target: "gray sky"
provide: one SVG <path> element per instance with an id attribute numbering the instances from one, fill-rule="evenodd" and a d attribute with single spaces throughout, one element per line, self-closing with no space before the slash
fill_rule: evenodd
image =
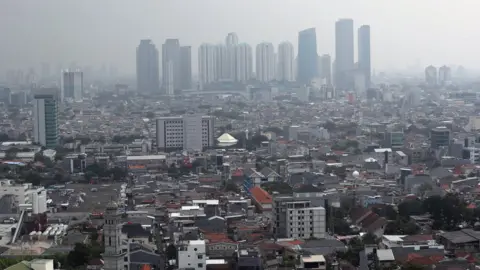
<path id="1" fill-rule="evenodd" d="M 479 64 L 480 35 L 478 16 L 480 0 L 263 0 L 44 0 L 0 0 L 0 71 L 2 75 L 7 68 L 26 68 L 30 66 L 39 67 L 41 62 L 50 62 L 53 69 L 57 63 L 69 63 L 75 61 L 79 64 L 99 66 L 103 63 L 116 65 L 121 72 L 133 73 L 135 69 L 135 49 L 140 39 L 151 38 L 159 49 L 165 38 L 179 38 L 182 45 L 193 45 L 193 71 L 197 71 L 197 48 L 203 42 L 224 42 L 227 32 L 237 32 L 240 42 L 246 42 L 254 46 L 263 41 L 273 42 L 277 46 L 281 41 L 289 40 L 297 47 L 297 31 L 311 27 L 317 27 L 318 54 L 329 53 L 334 55 L 334 23 L 339 18 L 354 18 L 356 28 L 363 24 L 371 24 L 372 67 L 376 69 L 404 68 L 408 65 L 414 65 L 418 59 L 422 65 L 462 64 L 470 68 L 477 68 Z"/>

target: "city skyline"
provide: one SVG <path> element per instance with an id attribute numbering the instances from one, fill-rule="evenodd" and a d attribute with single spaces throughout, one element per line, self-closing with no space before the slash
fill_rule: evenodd
<path id="1" fill-rule="evenodd" d="M 319 39 L 317 50 L 319 54 L 335 55 L 334 32 L 334 22 L 339 18 L 352 18 L 355 22 L 355 29 L 364 24 L 371 25 L 375 33 L 372 37 L 372 67 L 378 70 L 411 66 L 420 58 L 420 66 L 431 64 L 436 66 L 457 64 L 475 68 L 479 65 L 470 56 L 478 46 L 479 41 L 470 35 L 476 31 L 472 28 L 475 16 L 472 12 L 478 4 L 472 1 L 463 2 L 463 5 L 448 4 L 438 5 L 435 15 L 429 12 L 432 1 L 415 2 L 416 10 L 411 10 L 408 3 L 384 3 L 380 1 L 337 1 L 328 4 L 309 1 L 298 3 L 289 2 L 279 7 L 272 1 L 255 2 L 255 9 L 251 9 L 252 2 L 235 3 L 233 8 L 224 3 L 216 1 L 205 1 L 201 4 L 191 4 L 191 9 L 180 12 L 182 3 L 157 3 L 152 1 L 143 3 L 126 3 L 122 5 L 115 5 L 108 1 L 100 3 L 95 2 L 95 9 L 92 1 L 70 4 L 52 0 L 39 3 L 29 3 L 27 10 L 25 4 L 12 2 L 1 2 L 0 10 L 8 10 L 7 14 L 0 18 L 5 40 L 9 40 L 8 44 L 2 44 L 0 51 L 1 64 L 0 69 L 2 76 L 8 68 L 27 68 L 31 66 L 37 67 L 44 62 L 50 62 L 52 67 L 59 63 L 68 63 L 82 60 L 81 65 L 100 66 L 104 63 L 115 65 L 125 74 L 135 74 L 135 56 L 131 49 L 135 47 L 140 39 L 152 39 L 158 46 L 169 38 L 177 38 L 184 44 L 192 46 L 192 66 L 197 66 L 197 47 L 204 42 L 223 43 L 225 34 L 234 31 L 244 42 L 253 45 L 266 41 L 276 45 L 284 41 L 292 42 L 297 52 L 296 35 L 301 29 L 316 27 Z M 257 15 L 268 10 L 276 10 L 269 18 L 269 24 L 259 23 L 266 18 L 259 16 L 239 25 L 247 10 Z M 457 22 L 447 21 L 439 18 L 450 16 L 452 10 L 462 13 L 462 20 Z M 90 21 L 83 18 L 90 17 L 105 18 L 97 15 L 104 13 L 107 8 L 111 10 L 108 22 L 95 20 Z M 462 50 L 452 49 L 452 40 L 462 40 L 469 37 L 469 44 L 463 44 Z M 202 14 L 201 10 L 223 10 L 207 18 L 200 18 L 198 14 Z M 422 22 L 404 19 L 411 18 L 417 12 L 423 15 Z M 52 13 L 48 20 L 43 20 L 39 24 L 34 23 L 43 18 L 43 12 Z M 63 27 L 66 12 L 71 22 L 68 27 Z M 18 26 L 14 32 L 6 27 L 13 24 Z M 285 16 L 296 19 L 284 20 Z M 73 6 L 74 12 L 67 12 Z M 171 14 L 177 14 L 175 21 Z M 276 25 L 272 32 L 270 25 Z M 164 10 L 172 11 L 168 15 Z M 413 43 L 405 40 L 416 40 Z M 168 23 L 174 21 L 178 24 Z"/>

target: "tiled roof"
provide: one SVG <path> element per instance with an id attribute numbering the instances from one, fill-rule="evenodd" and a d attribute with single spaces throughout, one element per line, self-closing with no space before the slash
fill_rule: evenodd
<path id="1" fill-rule="evenodd" d="M 272 199 L 271 195 L 263 189 L 260 187 L 256 186 L 252 188 L 251 187 L 250 192 L 251 194 L 258 203 L 263 204 L 271 204 L 273 200 Z"/>

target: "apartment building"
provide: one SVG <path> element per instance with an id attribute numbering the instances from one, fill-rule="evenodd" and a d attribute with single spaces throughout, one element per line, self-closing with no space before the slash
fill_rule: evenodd
<path id="1" fill-rule="evenodd" d="M 320 206 L 314 207 L 311 204 L 310 200 L 299 200 L 296 198 L 288 196 L 289 197 L 274 197 L 273 204 L 273 233 L 278 238 L 290 238 L 301 239 L 316 238 L 318 239 L 325 238 L 326 230 L 326 221 L 325 208 Z"/>
<path id="2" fill-rule="evenodd" d="M 178 269 L 189 269 L 206 270 L 206 245 L 205 240 L 191 240 L 179 246 L 178 251 Z"/>
<path id="3" fill-rule="evenodd" d="M 188 150 L 196 150 L 200 151 L 205 148 L 213 147 L 215 142 L 214 138 L 215 132 L 215 120 L 213 116 L 190 115 L 183 115 L 185 116 L 169 117 L 163 117 L 156 120 L 156 129 L 157 149 L 164 151 L 179 149 Z"/>

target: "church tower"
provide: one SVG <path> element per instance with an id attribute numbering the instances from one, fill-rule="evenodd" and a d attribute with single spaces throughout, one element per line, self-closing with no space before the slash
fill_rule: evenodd
<path id="1" fill-rule="evenodd" d="M 115 202 L 111 201 L 106 207 L 106 211 L 104 215 L 104 222 L 103 231 L 104 239 L 105 251 L 103 255 L 104 265 L 103 269 L 108 270 L 124 270 L 124 257 L 127 253 L 122 253 L 121 242 L 121 228 L 122 230 L 121 214 L 118 210 L 118 206 Z"/>

